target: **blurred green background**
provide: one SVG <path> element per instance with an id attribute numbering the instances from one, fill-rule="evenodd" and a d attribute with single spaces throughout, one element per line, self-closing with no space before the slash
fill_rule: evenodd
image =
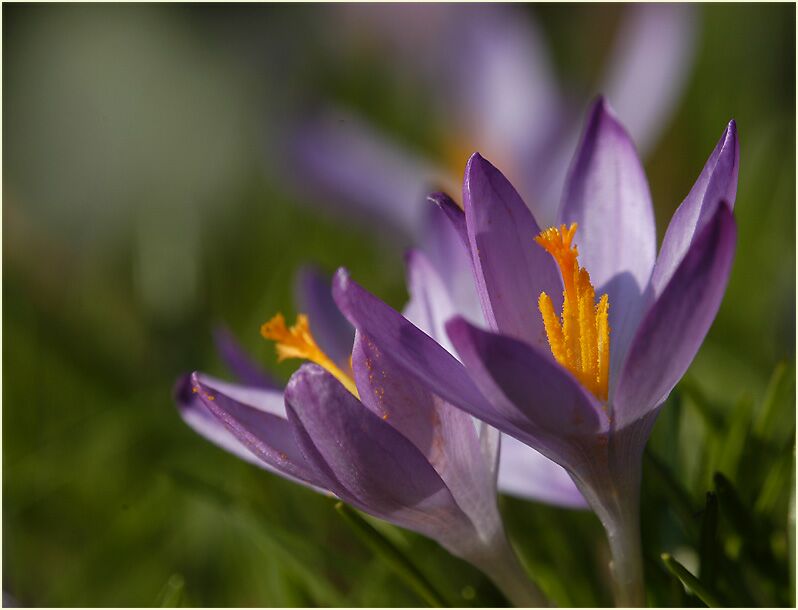
<path id="1" fill-rule="evenodd" d="M 325 97 L 359 109 L 410 146 L 435 154 L 441 144 L 429 141 L 433 118 L 425 109 L 424 91 L 409 88 L 384 57 L 335 62 L 324 39 L 331 6 L 41 5 L 5 4 L 3 8 L 3 590 L 18 604 L 53 606 L 203 605 L 207 606 L 418 605 L 423 602 L 359 541 L 333 509 L 333 501 L 247 465 L 204 441 L 185 426 L 172 406 L 171 387 L 177 375 L 195 368 L 226 376 L 211 341 L 213 326 L 224 321 L 263 364 L 285 380 L 295 365 L 276 365 L 272 346 L 259 338 L 258 326 L 275 312 L 293 313 L 293 274 L 301 263 L 314 262 L 329 270 L 346 265 L 358 280 L 397 307 L 405 300 L 401 249 L 304 204 L 282 183 L 274 147 L 286 110 Z M 787 3 L 698 6 L 699 34 L 695 66 L 674 117 L 646 164 L 657 213 L 659 237 L 730 118 L 736 118 L 742 147 L 736 215 L 740 230 L 737 257 L 726 298 L 704 347 L 657 424 L 647 456 L 643 492 L 643 524 L 651 602 L 663 605 L 700 605 L 662 566 L 659 553 L 671 552 L 691 570 L 707 572 L 705 495 L 717 490 L 721 516 L 712 553 L 718 588 L 729 601 L 761 605 L 794 605 L 795 234 L 795 7 Z M 594 516 L 502 497 L 510 535 L 545 589 L 562 605 L 608 605 L 604 536 Z M 619 5 L 547 5 L 524 7 L 543 27 L 560 73 L 589 82 L 620 18 Z M 505 603 L 486 578 L 424 538 L 387 526 L 379 528 L 408 552 L 454 605 L 490 605 Z M 712 479 L 720 470 L 733 487 Z"/>

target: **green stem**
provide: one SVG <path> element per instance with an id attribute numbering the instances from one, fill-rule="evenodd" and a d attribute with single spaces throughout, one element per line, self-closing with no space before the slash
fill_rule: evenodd
<path id="1" fill-rule="evenodd" d="M 502 532 L 491 553 L 476 557 L 466 558 L 488 576 L 514 606 L 519 608 L 532 607 L 547 607 L 551 605 L 546 598 L 530 578 L 520 562 L 517 555 Z"/>
<path id="2" fill-rule="evenodd" d="M 594 463 L 593 468 L 584 472 L 581 477 L 574 477 L 574 481 L 600 520 L 606 532 L 611 556 L 610 568 L 613 579 L 613 591 L 617 607 L 645 607 L 646 598 L 643 574 L 642 549 L 640 533 L 639 504 L 640 460 L 626 460 L 623 476 L 612 476 L 608 468 Z"/>
<path id="3" fill-rule="evenodd" d="M 611 570 L 614 581 L 614 594 L 617 607 L 645 607 L 646 603 L 642 564 L 642 549 L 640 535 L 639 518 L 634 515 L 611 529 L 607 528 L 608 539 L 612 557 Z"/>

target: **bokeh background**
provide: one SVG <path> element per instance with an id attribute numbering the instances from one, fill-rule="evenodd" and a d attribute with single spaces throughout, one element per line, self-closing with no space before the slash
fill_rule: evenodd
<path id="1" fill-rule="evenodd" d="M 373 28 L 358 8 L 337 6 L 5 5 L 3 13 L 3 600 L 23 605 L 412 606 L 424 603 L 358 540 L 327 499 L 248 465 L 208 444 L 185 426 L 172 405 L 172 385 L 178 375 L 195 368 L 226 376 L 211 339 L 213 328 L 225 323 L 265 369 L 286 380 L 295 365 L 275 363 L 273 348 L 259 337 L 258 326 L 276 311 L 294 314 L 293 274 L 310 261 L 329 271 L 345 265 L 359 281 L 397 307 L 404 303 L 402 249 L 408 244 L 303 193 L 287 165 L 289 124 L 304 112 L 330 103 L 357 112 L 410 149 L 441 159 L 459 143 L 443 142 L 427 86 L 414 81 L 413 68 Z M 707 491 L 718 491 L 721 517 L 716 539 L 717 587 L 728 599 L 747 605 L 794 605 L 795 241 L 795 6 L 760 4 L 695 5 L 695 56 L 679 99 L 646 160 L 661 239 L 668 219 L 689 189 L 729 118 L 736 118 L 742 147 L 736 214 L 740 239 L 728 293 L 708 339 L 657 424 L 646 458 L 643 495 L 643 528 L 651 602 L 663 605 L 701 605 L 666 571 L 658 557 L 668 551 L 693 570 L 706 558 L 701 533 Z M 593 515 L 503 497 L 500 504 L 521 557 L 560 605 L 610 604 L 603 533 Z M 620 5 L 543 5 L 513 7 L 538 25 L 570 96 L 586 107 L 625 8 Z M 456 606 L 504 604 L 499 594 L 482 575 L 419 536 L 378 524 Z M 414 37 L 425 18 L 396 22 L 394 37 Z M 718 489 L 717 470 L 733 487 Z"/>

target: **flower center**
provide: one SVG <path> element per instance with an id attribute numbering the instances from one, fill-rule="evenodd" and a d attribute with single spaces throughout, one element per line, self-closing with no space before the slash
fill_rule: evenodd
<path id="1" fill-rule="evenodd" d="M 343 384 L 354 396 L 359 397 L 357 389 L 352 376 L 342 370 L 320 349 L 312 335 L 309 324 L 308 317 L 304 314 L 297 315 L 295 324 L 289 328 L 286 325 L 284 316 L 280 312 L 261 326 L 260 332 L 264 338 L 275 341 L 278 358 L 278 362 L 293 358 L 300 358 L 314 362 L 326 370 Z"/>
<path id="2" fill-rule="evenodd" d="M 568 228 L 564 225 L 548 228 L 534 239 L 556 260 L 562 275 L 564 285 L 562 314 L 558 318 L 550 297 L 544 292 L 539 296 L 538 306 L 542 316 L 551 352 L 555 359 L 578 379 L 580 383 L 602 401 L 606 401 L 608 397 L 610 330 L 608 319 L 609 301 L 606 293 L 595 304 L 595 290 L 591 283 L 589 273 L 577 264 L 578 250 L 572 243 L 577 226 L 575 222 Z"/>

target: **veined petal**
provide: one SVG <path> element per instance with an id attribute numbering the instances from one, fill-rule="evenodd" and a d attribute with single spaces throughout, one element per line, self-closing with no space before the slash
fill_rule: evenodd
<path id="1" fill-rule="evenodd" d="M 548 346 L 542 319 L 535 306 L 542 291 L 556 299 L 561 298 L 562 284 L 555 262 L 533 239 L 541 232 L 531 213 L 513 187 L 499 171 L 476 152 L 468 162 L 463 190 L 466 222 L 474 265 L 477 288 L 488 325 L 499 332 L 524 340 L 533 345 Z"/>
<path id="2" fill-rule="evenodd" d="M 438 251 L 440 239 L 443 239 L 448 244 L 453 236 L 460 240 L 466 250 L 466 256 L 470 258 L 470 248 L 464 211 L 454 201 L 450 196 L 442 192 L 438 192 L 428 195 L 428 201 L 438 208 L 444 214 L 431 214 L 430 219 L 430 228 L 425 235 L 425 245 L 429 246 L 426 251 L 431 254 Z M 439 221 L 442 217 L 446 219 L 451 230 L 445 232 Z M 434 210 L 435 206 L 429 209 Z"/>
<path id="3" fill-rule="evenodd" d="M 607 418 L 597 400 L 567 371 L 540 350 L 513 338 L 479 329 L 459 317 L 448 322 L 446 326 L 449 335 L 468 371 L 484 395 L 488 397 L 501 419 L 510 424 L 512 429 L 494 424 L 503 431 L 513 435 L 513 428 L 523 430 L 531 437 L 577 437 L 598 434 L 607 429 Z"/>
<path id="4" fill-rule="evenodd" d="M 697 17 L 695 7 L 685 4 L 654 3 L 650 4 L 629 5 L 608 64 L 602 89 L 643 154 L 650 149 L 678 103 L 693 63 Z"/>
<path id="5" fill-rule="evenodd" d="M 638 419 L 661 404 L 688 368 L 710 327 L 722 300 L 730 271 L 736 243 L 736 225 L 729 206 L 723 201 L 717 208 L 714 215 L 691 245 L 687 253 L 659 297 L 647 311 L 631 345 L 612 401 L 615 407 L 616 420 L 613 424 L 619 428 Z"/>
<path id="6" fill-rule="evenodd" d="M 651 286 L 654 298 L 659 295 L 672 276 L 694 240 L 706 224 L 714 215 L 718 205 L 723 201 L 733 208 L 736 196 L 739 162 L 739 142 L 737 136 L 736 123 L 732 119 L 729 123 L 691 190 L 674 214 L 665 234 L 658 258 L 651 279 Z"/>
<path id="7" fill-rule="evenodd" d="M 354 329 L 338 309 L 332 297 L 331 279 L 315 267 L 305 266 L 300 269 L 296 278 L 296 295 L 299 311 L 307 314 L 315 340 L 322 351 L 344 370 L 348 370 L 354 337 Z"/>
<path id="8" fill-rule="evenodd" d="M 286 389 L 286 405 L 289 419 L 295 426 L 297 440 L 307 458 L 332 481 L 331 489 L 345 500 L 374 515 L 438 539 L 455 529 L 462 531 L 470 526 L 470 522 L 460 510 L 444 482 L 420 451 L 405 437 L 381 418 L 367 409 L 331 375 L 316 365 L 304 364 L 292 377 Z"/>
<path id="9" fill-rule="evenodd" d="M 364 214 L 375 220 L 377 227 L 383 227 L 385 236 L 395 235 L 397 230 L 406 237 L 418 235 L 423 224 L 426 195 L 436 185 L 442 183 L 444 174 L 425 160 L 401 148 L 349 113 L 341 111 L 329 111 L 323 118 L 306 124 L 295 136 L 293 152 L 295 171 L 302 179 L 301 187 L 310 186 L 324 194 L 326 200 L 334 202 L 340 210 L 349 211 L 353 218 L 362 218 Z"/>
<path id="10" fill-rule="evenodd" d="M 462 364 L 444 348 L 392 308 L 353 281 L 346 270 L 340 269 L 334 278 L 332 295 L 342 312 L 358 330 L 369 337 L 384 353 L 388 353 L 394 361 L 449 403 L 459 406 L 465 403 L 472 404 L 475 409 L 491 410 L 491 406 L 475 386 Z"/>
<path id="11" fill-rule="evenodd" d="M 609 321 L 612 332 L 610 376 L 611 383 L 620 364 L 625 338 L 631 334 L 638 321 L 643 300 L 642 296 L 650 278 L 656 255 L 656 236 L 653 210 L 646 177 L 633 143 L 604 100 L 599 98 L 590 110 L 587 123 L 567 178 L 559 221 L 566 224 L 577 222 L 578 230 L 574 241 L 578 247 L 580 265 L 588 271 L 598 294 L 607 293 L 609 298 Z"/>
<path id="12" fill-rule="evenodd" d="M 275 389 L 279 387 L 278 383 L 268 375 L 258 363 L 254 361 L 238 342 L 230 330 L 225 325 L 218 325 L 214 331 L 214 341 L 219 355 L 232 374 L 240 381 L 246 385 L 266 389 Z"/>
<path id="13" fill-rule="evenodd" d="M 273 468 L 258 458 L 224 426 L 224 424 L 207 409 L 197 395 L 192 390 L 191 374 L 182 375 L 177 381 L 173 391 L 174 398 L 179 414 L 189 427 L 207 440 L 228 452 L 250 463 L 275 473 Z M 282 402 L 282 392 L 279 392 L 279 398 Z"/>
<path id="14" fill-rule="evenodd" d="M 562 223 L 569 224 L 575 221 L 579 227 L 575 241 L 579 249 L 581 266 L 589 270 L 593 285 L 602 286 L 620 274 L 628 274 L 633 280 L 638 293 L 648 284 L 656 253 L 656 235 L 652 204 L 646 177 L 632 141 L 603 98 L 599 98 L 591 108 L 582 138 L 571 167 L 565 188 L 560 217 Z M 609 294 L 612 305 L 625 303 L 624 294 Z"/>
<path id="15" fill-rule="evenodd" d="M 443 193 L 435 193 L 428 196 L 430 202 L 428 228 L 423 236 L 421 249 L 425 252 L 447 289 L 457 311 L 468 319 L 476 323 L 484 324 L 484 318 L 475 281 L 464 212 L 449 196 Z"/>
<path id="16" fill-rule="evenodd" d="M 422 252 L 415 250 L 410 250 L 406 256 L 407 278 L 407 285 L 410 298 L 403 312 L 403 316 L 435 340 L 451 353 L 454 353 L 444 329 L 445 321 L 457 313 L 456 309 L 440 277 Z"/>
<path id="17" fill-rule="evenodd" d="M 506 434 L 502 437 L 498 484 L 500 492 L 525 499 L 529 499 L 567 508 L 587 508 L 587 503 L 578 490 L 566 470 L 522 442 Z"/>
<path id="18" fill-rule="evenodd" d="M 482 453 L 476 428 L 471 416 L 447 403 L 398 365 L 369 338 L 358 332 L 353 353 L 353 369 L 361 401 L 370 410 L 412 442 L 426 458 L 443 480 L 460 508 L 469 516 L 477 529 L 486 535 L 497 530 L 500 519 L 497 512 L 494 482 L 491 471 Z"/>
<path id="19" fill-rule="evenodd" d="M 222 384 L 195 372 L 191 377 L 191 391 L 210 414 L 214 416 L 237 441 L 273 471 L 292 480 L 316 487 L 328 487 L 326 478 L 307 462 L 295 442 L 291 426 L 287 420 L 273 412 L 277 410 L 273 404 L 282 393 L 242 388 L 238 397 L 245 399 L 247 404 L 225 394 L 233 387 L 229 384 Z M 185 417 L 197 431 L 224 448 L 233 450 L 236 455 L 241 455 L 218 430 L 203 420 L 197 405 L 184 403 Z"/>

